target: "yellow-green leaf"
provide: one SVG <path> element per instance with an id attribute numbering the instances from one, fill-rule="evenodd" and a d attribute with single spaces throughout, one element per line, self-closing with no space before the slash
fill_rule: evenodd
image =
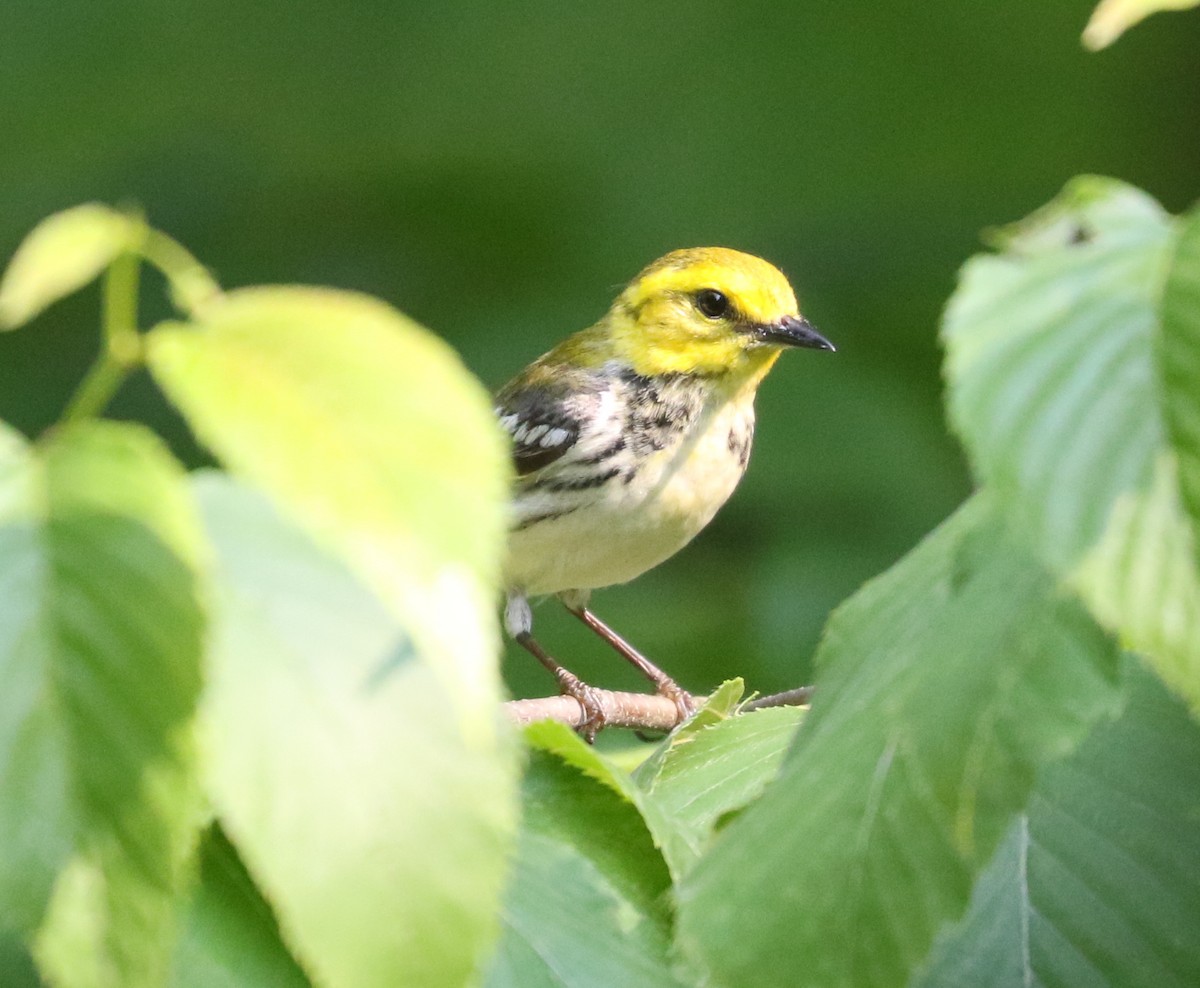
<path id="1" fill-rule="evenodd" d="M 39 965 L 50 982 L 61 988 L 148 988 L 162 983 L 171 955 L 177 920 L 177 902 L 199 818 L 199 791 L 194 764 L 192 717 L 199 691 L 202 619 L 195 573 L 199 540 L 182 471 L 161 443 L 139 426 L 91 422 L 60 431 L 36 448 L 0 431 L 0 700 L 0 924 L 33 935 Z"/>
<path id="2" fill-rule="evenodd" d="M 441 675 L 458 704 L 465 732 L 486 742 L 499 689 L 497 666 L 498 632 L 491 601 L 498 578 L 508 481 L 507 450 L 493 421 L 488 396 L 444 343 L 382 302 L 357 294 L 317 288 L 265 287 L 233 291 L 211 302 L 196 325 L 163 324 L 148 335 L 148 360 L 154 376 L 203 442 L 235 473 L 264 490 L 320 540 L 347 559 L 415 635 L 423 657 Z"/>
<path id="3" fill-rule="evenodd" d="M 1186 9 L 1199 5 L 1200 0 L 1101 0 L 1094 11 L 1083 33 L 1084 46 L 1094 51 L 1102 49 L 1110 45 L 1131 27 L 1155 12 Z"/>
<path id="4" fill-rule="evenodd" d="M 198 498 L 216 554 L 209 671 L 202 721 L 206 743 L 208 787 L 223 826 L 259 888 L 274 907 L 285 941 L 320 986 L 459 988 L 498 929 L 497 908 L 515 824 L 515 746 L 489 750 L 465 743 L 442 682 L 414 647 L 413 636 L 338 558 L 281 516 L 262 494 L 214 473 L 197 479 Z"/>
<path id="5" fill-rule="evenodd" d="M 0 281 L 0 330 L 17 328 L 32 319 L 48 306 L 92 281 L 122 252 L 135 246 L 142 235 L 142 223 L 101 204 L 91 203 L 71 208 L 48 217 L 31 232 L 19 247 Z"/>

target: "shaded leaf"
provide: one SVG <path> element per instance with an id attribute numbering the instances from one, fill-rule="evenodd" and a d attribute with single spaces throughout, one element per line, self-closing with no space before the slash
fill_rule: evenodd
<path id="1" fill-rule="evenodd" d="M 262 898 L 236 852 L 219 828 L 214 828 L 206 835 L 200 850 L 199 879 L 184 917 L 183 933 L 175 955 L 174 988 L 306 988 L 310 983 L 282 943 L 272 907 Z"/>
<path id="2" fill-rule="evenodd" d="M 664 903 L 671 879 L 636 808 L 609 787 L 548 753 L 534 751 L 531 757 L 523 790 L 523 822 L 515 867 L 502 911 L 503 933 L 484 982 L 490 988 L 537 988 L 609 988 L 614 985 L 678 985 L 669 964 L 670 922 Z"/>
<path id="3" fill-rule="evenodd" d="M 0 983 L 7 988 L 42 988 L 42 983 L 26 946 L 14 932 L 0 929 Z"/>
<path id="4" fill-rule="evenodd" d="M 914 982 L 915 988 L 1084 986 L 1153 985 L 1157 988 L 1185 988 L 1200 983 L 1200 888 L 1195 879 L 1200 853 L 1200 727 L 1152 675 L 1135 669 L 1129 706 L 1117 722 L 1099 727 L 1070 758 L 1043 768 L 1026 813 L 1016 820 L 997 855 L 979 879 L 965 919 L 940 938 L 925 974 Z"/>
<path id="5" fill-rule="evenodd" d="M 892 986 L 902 983 L 926 952 L 939 925 L 963 912 L 975 874 L 983 868 L 1026 797 L 1039 764 L 1064 754 L 1114 705 L 1116 650 L 1077 604 L 1056 594 L 1054 581 L 1007 532 L 987 498 L 973 500 L 889 573 L 869 584 L 836 613 L 819 654 L 816 698 L 780 774 L 762 796 L 723 831 L 679 888 L 679 939 L 684 950 L 712 970 L 718 981 L 741 985 Z"/>

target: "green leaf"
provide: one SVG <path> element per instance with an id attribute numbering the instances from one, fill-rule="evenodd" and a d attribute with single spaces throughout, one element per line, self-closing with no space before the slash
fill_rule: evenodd
<path id="1" fill-rule="evenodd" d="M 500 695 L 497 667 L 498 631 L 492 596 L 498 579 L 508 492 L 508 452 L 485 393 L 443 343 L 384 304 L 364 296 L 324 289 L 274 287 L 236 290 L 209 302 L 196 325 L 164 324 L 148 334 L 148 359 L 154 376 L 197 434 L 235 474 L 264 490 L 323 543 L 339 552 L 391 608 L 417 643 L 419 655 L 440 675 L 464 734 L 485 747 L 495 743 L 493 712 Z"/>
<path id="2" fill-rule="evenodd" d="M 200 875 L 184 919 L 184 930 L 175 957 L 173 988 L 307 988 L 309 981 L 283 945 L 272 909 L 259 892 L 231 844 L 219 828 L 213 828 L 206 836 L 200 851 Z"/>
<path id="3" fill-rule="evenodd" d="M 460 986 L 497 931 L 497 910 L 515 818 L 515 746 L 485 748 L 463 737 L 443 681 L 420 656 L 416 637 L 334 556 L 280 516 L 263 496 L 212 473 L 197 480 L 197 494 L 216 554 L 216 587 L 203 724 L 209 761 L 209 787 L 223 827 L 276 911 L 286 942 L 317 983 L 343 986 Z M 499 704 L 486 715 L 499 719 Z"/>
<path id="4" fill-rule="evenodd" d="M 516 863 L 502 912 L 504 930 L 484 983 L 489 988 L 606 988 L 616 985 L 678 986 L 669 962 L 670 919 L 664 904 L 670 881 L 666 866 L 637 810 L 611 788 L 550 754 L 533 751 L 523 789 L 523 821 Z"/>
<path id="5" fill-rule="evenodd" d="M 136 246 L 144 229 L 139 221 L 100 204 L 92 203 L 78 206 L 55 214 L 40 223 L 21 244 L 0 281 L 0 330 L 16 328 L 31 320 L 48 306 L 91 282 L 121 253 Z"/>
<path id="6" fill-rule="evenodd" d="M 1069 985 L 1073 986 L 1152 985 L 1156 988 L 1188 988 L 1200 983 L 1200 887 L 1195 878 L 1200 854 L 1200 727 L 1154 677 L 1139 669 L 1133 673 L 1130 705 L 1118 721 L 1098 728 L 1068 760 L 1047 766 L 1040 774 L 1026 814 L 1016 820 L 997 855 L 977 882 L 967 916 L 940 938 L 925 974 L 914 982 L 914 988 L 937 988 Z"/>
<path id="7" fill-rule="evenodd" d="M 729 984 L 872 988 L 901 984 L 928 949 L 938 927 L 965 909 L 974 875 L 984 867 L 1028 793 L 1038 764 L 1068 752 L 1097 720 L 1114 707 L 1117 651 L 1077 604 L 1056 594 L 1054 581 L 1007 532 L 987 498 L 978 496 L 889 573 L 866 586 L 835 614 L 819 653 L 816 698 L 784 767 L 764 795 L 719 834 L 712 848 L 684 880 L 679 891 L 679 939 L 684 951 Z"/>
<path id="8" fill-rule="evenodd" d="M 1151 14 L 1161 11 L 1189 9 L 1200 4 L 1200 0 L 1101 0 L 1094 11 L 1083 33 L 1083 44 L 1094 52 L 1110 45 L 1129 29 Z"/>
<path id="9" fill-rule="evenodd" d="M 586 743 L 564 725 L 548 721 L 528 725 L 524 737 L 534 749 L 549 753 L 608 788 L 636 807 L 668 864 L 672 877 L 678 881 L 690 870 L 707 847 L 721 819 L 749 803 L 761 793 L 775 773 L 803 712 L 795 708 L 781 708 L 729 717 L 721 711 L 733 708 L 741 694 L 741 683 L 736 679 L 725 684 L 712 695 L 715 702 L 705 707 L 683 727 L 661 742 L 631 776 L 617 762 Z"/>
<path id="10" fill-rule="evenodd" d="M 42 983 L 38 975 L 32 958 L 29 954 L 27 947 L 15 933 L 0 929 L 0 983 L 7 988 L 42 988 Z"/>
<path id="11" fill-rule="evenodd" d="M 35 944 L 39 965 L 57 986 L 160 985 L 173 946 L 177 897 L 198 823 L 199 795 L 193 768 L 192 718 L 198 692 L 202 624 L 196 585 L 198 535 L 181 470 L 158 440 L 136 426 L 96 423 L 60 431 L 38 448 L 29 447 L 9 430 L 0 431 L 0 679 L 6 685 L 0 697 L 0 916 L 28 936 L 45 919 Z"/>
<path id="12" fill-rule="evenodd" d="M 1183 222 L 1175 248 L 1173 261 L 1163 291 L 1161 306 L 1161 336 L 1158 350 L 1162 379 L 1164 408 L 1170 445 L 1178 459 L 1179 483 L 1183 501 L 1191 520 L 1194 548 L 1200 561 L 1200 210 L 1196 210 Z"/>
<path id="13" fill-rule="evenodd" d="M 551 721 L 542 721 L 528 725 L 524 731 L 525 740 L 533 748 L 556 756 L 568 765 L 607 787 L 637 808 L 654 839 L 655 846 L 661 850 L 673 874 L 681 874 L 690 855 L 686 841 L 674 822 L 656 802 L 649 798 L 628 773 L 614 760 L 583 741 L 576 732 L 562 724 Z"/>
<path id="14" fill-rule="evenodd" d="M 797 707 L 769 708 L 731 717 L 688 735 L 670 737 L 635 773 L 635 782 L 672 824 L 675 854 L 674 873 L 681 878 L 706 851 L 719 825 L 730 815 L 756 800 L 772 781 L 805 713 Z"/>
<path id="15" fill-rule="evenodd" d="M 1005 253 L 978 257 L 967 264 L 944 321 L 951 419 L 965 442 L 975 470 L 1051 568 L 1078 591 L 1097 618 L 1133 648 L 1149 656 L 1166 681 L 1200 707 L 1200 587 L 1197 500 L 1198 468 L 1196 300 L 1200 279 L 1199 212 L 1176 224 L 1142 193 L 1109 180 L 1087 179 L 1070 184 L 1058 201 L 1033 216 L 1002 241 Z"/>

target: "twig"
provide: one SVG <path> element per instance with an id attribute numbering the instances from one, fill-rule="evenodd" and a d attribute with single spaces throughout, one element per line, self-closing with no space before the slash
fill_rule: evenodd
<path id="1" fill-rule="evenodd" d="M 660 695 L 611 691 L 593 688 L 607 727 L 618 727 L 657 732 L 670 732 L 678 723 L 678 709 L 670 698 Z M 549 719 L 577 728 L 583 725 L 585 717 L 581 704 L 573 697 L 563 695 L 510 701 L 505 704 L 506 713 L 518 726 Z M 741 708 L 748 711 L 770 707 L 807 705 L 811 701 L 812 687 L 800 688 L 758 698 Z"/>
<path id="2" fill-rule="evenodd" d="M 594 689 L 594 695 L 599 704 L 606 726 L 668 732 L 676 726 L 679 714 L 674 702 L 665 696 Z M 581 705 L 573 696 L 556 696 L 508 701 L 504 706 L 509 716 L 518 726 L 549 718 L 577 729 L 584 724 L 585 715 Z"/>
<path id="3" fill-rule="evenodd" d="M 810 704 L 813 693 L 813 686 L 805 686 L 771 695 L 760 697 L 744 705 L 742 710 L 749 711 L 771 707 L 786 706 L 805 706 Z"/>

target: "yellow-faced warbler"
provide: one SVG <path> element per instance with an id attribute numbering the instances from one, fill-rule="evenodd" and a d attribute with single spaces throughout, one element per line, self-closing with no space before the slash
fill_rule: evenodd
<path id="1" fill-rule="evenodd" d="M 528 366 L 497 394 L 498 420 L 512 438 L 517 475 L 505 573 L 507 591 L 506 626 L 510 634 L 557 677 L 561 691 L 578 699 L 584 711 L 583 734 L 591 738 L 604 722 L 593 690 L 561 665 L 533 637 L 529 597 L 553 594 L 675 702 L 680 722 L 695 708 L 691 696 L 587 609 L 591 590 L 629 581 L 675 554 L 703 529 L 734 490 L 746 469 L 754 431 L 754 398 L 759 385 L 784 348 L 835 349 L 800 313 L 789 282 L 774 266 L 754 256 L 721 247 L 674 251 L 651 264 L 628 285 L 597 324 L 567 339 Z"/>

